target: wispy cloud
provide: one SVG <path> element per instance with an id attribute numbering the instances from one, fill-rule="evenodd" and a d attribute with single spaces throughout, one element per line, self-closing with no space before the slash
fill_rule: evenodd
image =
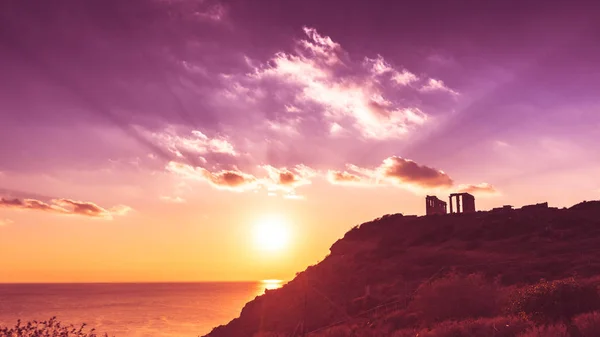
<path id="1" fill-rule="evenodd" d="M 364 63 L 371 71 L 374 76 L 388 75 L 392 81 L 399 85 L 405 86 L 410 84 L 419 80 L 419 77 L 409 71 L 405 69 L 397 70 L 384 60 L 384 58 L 379 54 L 376 59 L 365 58 Z"/>
<path id="2" fill-rule="evenodd" d="M 233 144 L 226 137 L 217 135 L 210 137 L 198 130 L 192 130 L 188 132 L 176 129 L 175 127 L 168 127 L 161 131 L 146 132 L 153 141 L 158 145 L 166 149 L 177 157 L 189 157 L 200 158 L 200 156 L 208 154 L 221 154 L 233 156 L 239 155 L 235 150 Z"/>
<path id="3" fill-rule="evenodd" d="M 3 226 L 5 226 L 13 223 L 13 221 L 9 219 L 0 219 L 0 227 Z"/>
<path id="4" fill-rule="evenodd" d="M 340 185 L 363 186 L 368 186 L 368 178 L 364 176 L 359 175 L 345 171 L 329 170 L 327 173 L 327 179 L 330 183 Z"/>
<path id="5" fill-rule="evenodd" d="M 510 144 L 508 142 L 501 140 L 497 140 L 493 142 L 494 147 L 498 148 L 499 149 L 506 148 L 510 147 Z"/>
<path id="6" fill-rule="evenodd" d="M 257 189 L 260 185 L 258 179 L 252 175 L 236 170 L 223 170 L 212 172 L 205 168 L 201 167 L 195 167 L 191 165 L 172 161 L 167 164 L 167 170 L 185 178 L 209 182 L 214 188 L 239 192 Z"/>
<path id="7" fill-rule="evenodd" d="M 167 170 L 182 177 L 207 182 L 217 189 L 221 189 L 239 192 L 265 189 L 269 195 L 276 195 L 276 192 L 284 192 L 284 196 L 292 196 L 296 195 L 296 189 L 302 186 L 312 184 L 310 179 L 318 173 L 305 165 L 298 165 L 292 168 L 278 168 L 268 165 L 258 166 L 266 172 L 266 175 L 259 177 L 249 173 L 243 172 L 238 169 L 211 171 L 203 167 L 197 167 L 187 164 L 175 162 L 170 162 L 167 166 Z"/>
<path id="8" fill-rule="evenodd" d="M 130 207 L 122 205 L 114 207 L 110 209 L 105 209 L 91 202 L 76 201 L 69 199 L 53 199 L 48 203 L 34 199 L 4 198 L 0 198 L 0 207 L 4 208 L 20 210 L 34 210 L 57 214 L 70 215 L 77 215 L 96 218 L 112 219 L 113 215 L 124 215 L 132 209 Z"/>
<path id="9" fill-rule="evenodd" d="M 430 92 L 437 91 L 446 92 L 458 97 L 459 93 L 458 92 L 450 88 L 441 80 L 431 78 L 428 81 L 420 90 L 424 92 Z"/>
<path id="10" fill-rule="evenodd" d="M 495 195 L 499 194 L 499 192 L 495 187 L 490 184 L 486 183 L 482 183 L 478 184 L 462 184 L 457 187 L 458 192 L 465 192 L 477 195 Z"/>
<path id="11" fill-rule="evenodd" d="M 187 201 L 181 197 L 177 196 L 160 196 L 160 200 L 170 203 L 184 203 Z"/>
<path id="12" fill-rule="evenodd" d="M 286 168 L 276 168 L 269 165 L 265 165 L 261 167 L 268 172 L 268 178 L 265 182 L 267 189 L 271 191 L 278 190 L 282 190 L 290 192 L 301 186 L 311 184 L 310 178 L 314 177 L 316 173 L 315 171 L 303 165 L 298 165 L 290 169 Z"/>

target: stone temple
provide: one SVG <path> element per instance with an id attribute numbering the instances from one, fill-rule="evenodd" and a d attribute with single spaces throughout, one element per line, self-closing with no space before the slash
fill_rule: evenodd
<path id="1" fill-rule="evenodd" d="M 449 198 L 450 209 L 449 213 L 472 213 L 476 212 L 475 203 L 475 197 L 468 193 L 452 193 Z M 427 195 L 426 198 L 426 215 L 443 214 L 447 214 L 448 212 L 447 203 L 439 199 L 435 196 L 431 196 Z"/>

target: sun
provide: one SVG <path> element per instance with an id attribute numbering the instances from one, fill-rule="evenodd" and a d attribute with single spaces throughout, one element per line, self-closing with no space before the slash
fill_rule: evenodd
<path id="1" fill-rule="evenodd" d="M 288 246 L 290 237 L 289 225 L 282 217 L 272 216 L 261 218 L 256 224 L 254 228 L 254 243 L 258 249 L 268 251 L 280 251 Z"/>

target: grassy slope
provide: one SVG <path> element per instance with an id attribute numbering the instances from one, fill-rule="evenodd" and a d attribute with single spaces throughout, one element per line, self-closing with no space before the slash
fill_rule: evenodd
<path id="1" fill-rule="evenodd" d="M 583 279 L 600 275 L 600 202 L 581 203 L 569 209 L 552 209 L 525 211 L 517 210 L 505 213 L 484 212 L 424 217 L 405 217 L 399 214 L 386 216 L 354 228 L 332 246 L 330 255 L 317 265 L 309 267 L 281 289 L 270 291 L 247 304 L 239 317 L 228 324 L 214 329 L 208 336 L 215 337 L 252 336 L 259 332 L 291 333 L 298 330 L 300 322 L 304 322 L 306 331 L 310 331 L 340 320 L 357 323 L 361 318 L 347 319 L 371 308 L 393 301 L 398 312 L 412 303 L 414 290 L 422 284 L 442 277 L 452 270 L 464 274 L 481 273 L 484 278 L 496 278 L 502 287 L 517 287 L 536 282 L 543 278 L 550 280 L 560 279 L 575 275 Z M 367 284 L 370 288 L 371 298 L 361 300 Z M 385 315 L 390 313 L 380 312 L 375 314 Z"/>

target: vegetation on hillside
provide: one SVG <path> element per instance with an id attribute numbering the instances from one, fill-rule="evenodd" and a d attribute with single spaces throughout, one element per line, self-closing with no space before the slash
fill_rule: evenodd
<path id="1" fill-rule="evenodd" d="M 54 317 L 45 321 L 33 321 L 23 324 L 19 320 L 14 327 L 0 327 L 0 337 L 108 337 L 108 334 L 100 335 L 95 333 L 95 329 L 87 329 L 85 323 L 79 326 L 69 325 L 63 325 Z"/>

